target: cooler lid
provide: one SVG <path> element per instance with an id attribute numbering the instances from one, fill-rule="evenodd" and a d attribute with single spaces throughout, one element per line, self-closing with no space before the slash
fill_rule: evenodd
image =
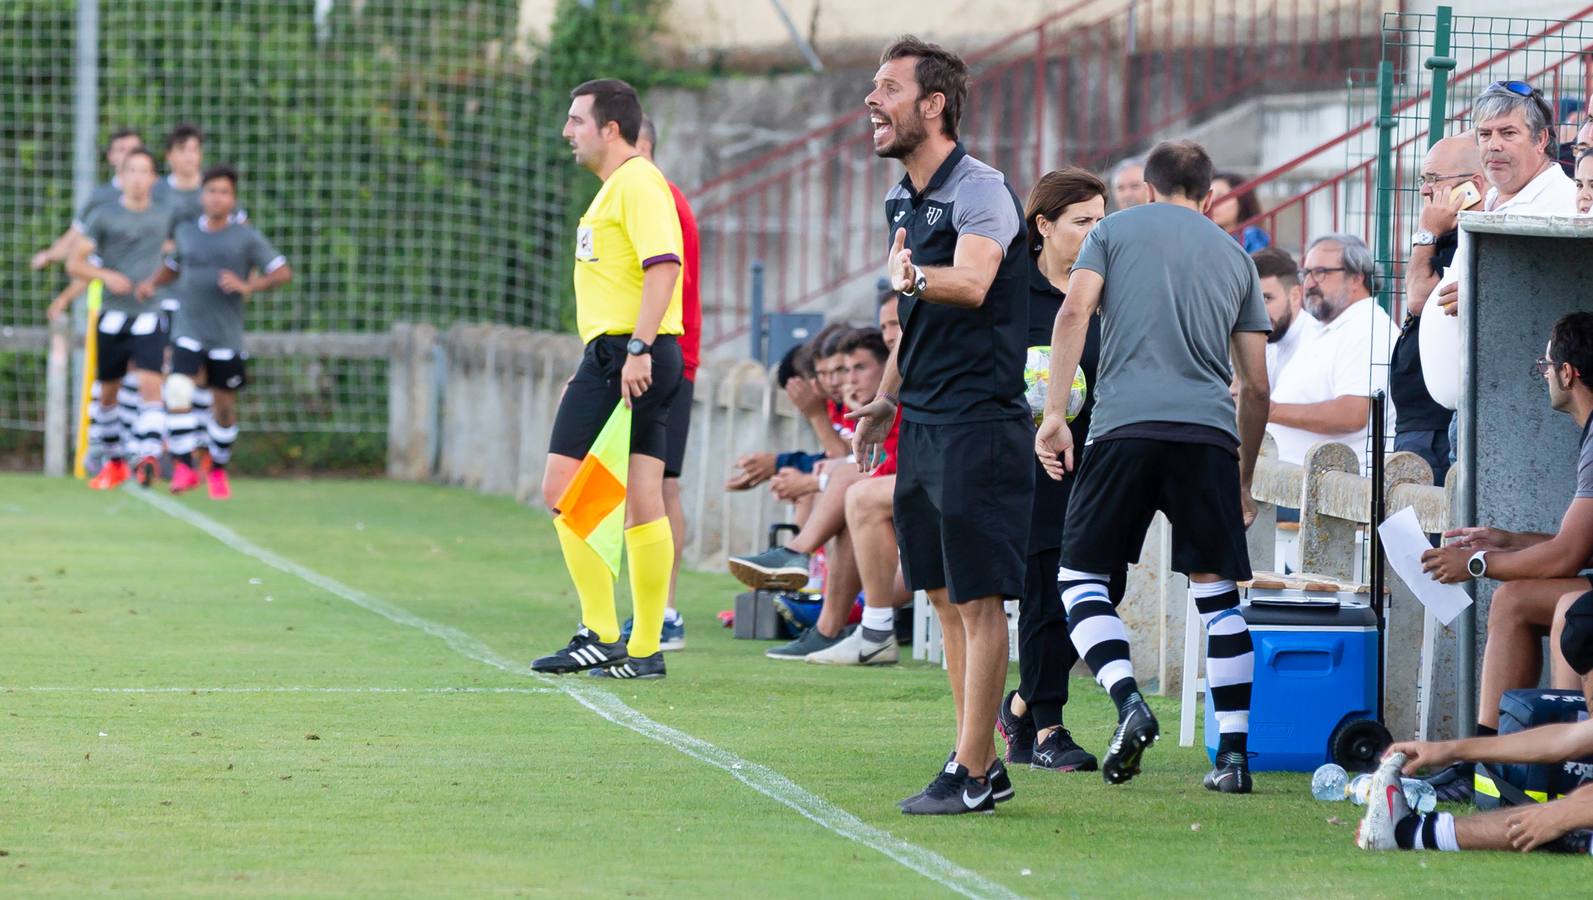
<path id="1" fill-rule="evenodd" d="M 1247 623 L 1251 626 L 1283 626 L 1352 629 L 1375 628 L 1377 623 L 1375 615 L 1369 606 L 1360 604 L 1331 606 L 1297 604 L 1274 602 L 1244 604 L 1241 609 Z"/>

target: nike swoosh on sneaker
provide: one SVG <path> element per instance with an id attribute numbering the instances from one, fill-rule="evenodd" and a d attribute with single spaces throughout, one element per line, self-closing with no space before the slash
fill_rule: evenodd
<path id="1" fill-rule="evenodd" d="M 976 809 L 984 803 L 990 797 L 991 791 L 988 787 L 984 793 L 976 797 L 970 795 L 965 789 L 962 795 L 962 801 L 967 809 L 972 810 Z"/>
<path id="2" fill-rule="evenodd" d="M 859 659 L 861 663 L 866 663 L 885 651 L 890 646 L 888 643 L 881 645 L 876 649 L 871 652 L 863 652 L 860 647 Z"/>
<path id="3" fill-rule="evenodd" d="M 1386 786 L 1386 799 L 1391 817 L 1395 808 L 1393 802 L 1396 792 L 1402 790 L 1402 785 L 1391 785 Z"/>

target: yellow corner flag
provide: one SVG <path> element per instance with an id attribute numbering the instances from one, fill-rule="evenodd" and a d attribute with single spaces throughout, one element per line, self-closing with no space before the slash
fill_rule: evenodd
<path id="1" fill-rule="evenodd" d="M 102 297 L 102 282 L 96 279 L 90 283 L 86 293 L 87 309 L 87 321 L 76 448 L 74 459 L 74 476 L 80 480 L 87 477 L 85 462 L 89 442 L 90 408 L 92 401 L 92 386 L 96 378 L 97 362 L 97 323 Z"/>
<path id="2" fill-rule="evenodd" d="M 574 477 L 558 500 L 559 517 L 569 529 L 597 552 L 609 569 L 613 577 L 618 577 L 624 542 L 624 515 L 632 415 L 632 411 L 621 402 L 614 411 L 582 461 Z"/>

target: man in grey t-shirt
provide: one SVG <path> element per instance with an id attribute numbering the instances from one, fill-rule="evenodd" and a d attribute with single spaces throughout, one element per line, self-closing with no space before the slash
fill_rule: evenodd
<path id="1" fill-rule="evenodd" d="M 113 488 L 129 475 L 121 446 L 121 426 L 116 405 L 119 384 L 130 369 L 137 374 L 139 403 L 130 452 L 139 482 L 147 486 L 155 477 L 164 423 L 160 375 L 166 342 L 159 326 L 158 310 L 146 302 L 153 277 L 160 266 L 163 244 L 173 233 L 169 209 L 153 203 L 149 194 L 155 178 L 154 157 L 146 150 L 138 147 L 125 155 L 119 173 L 123 190 L 121 201 L 95 209 L 85 224 L 84 238 L 75 244 L 67 268 L 68 274 L 87 283 L 97 279 L 104 285 L 97 325 L 97 378 L 100 394 L 91 418 L 109 461 L 90 484 L 99 489 Z"/>
<path id="2" fill-rule="evenodd" d="M 1488 735 L 1497 730 L 1500 700 L 1506 690 L 1536 687 L 1539 682 L 1538 647 L 1542 633 L 1559 628 L 1565 607 L 1590 588 L 1589 578 L 1582 574 L 1593 560 L 1593 313 L 1579 312 L 1563 316 L 1553 327 L 1544 357 L 1537 361 L 1537 371 L 1544 377 L 1552 407 L 1570 415 L 1582 431 L 1573 496 L 1556 534 L 1522 534 L 1489 527 L 1464 527 L 1447 533 L 1448 545 L 1424 553 L 1423 568 L 1440 582 L 1457 583 L 1482 576 L 1502 582 L 1493 595 L 1488 613 L 1487 638 L 1480 682 L 1477 734 Z M 1430 777 L 1443 800 L 1470 800 L 1472 763 L 1462 761 Z M 1576 689 L 1582 685 L 1556 651 L 1559 641 L 1551 641 L 1552 681 L 1555 688 Z"/>
<path id="3" fill-rule="evenodd" d="M 252 226 L 235 221 L 238 172 L 227 166 L 214 166 L 203 174 L 201 197 L 204 216 L 178 224 L 175 235 L 176 250 L 153 282 L 157 286 L 174 282 L 179 303 L 172 327 L 173 350 L 171 374 L 167 380 L 169 448 L 175 459 L 171 488 L 175 494 L 198 486 L 193 457 L 201 438 L 192 402 L 201 372 L 213 394 L 213 417 L 204 424 L 210 454 L 209 493 L 216 500 L 231 496 L 226 471 L 237 435 L 236 394 L 246 383 L 244 340 L 244 303 L 253 293 L 271 290 L 288 282 L 292 274 L 285 258 Z"/>
<path id="4" fill-rule="evenodd" d="M 1215 767 L 1204 782 L 1208 790 L 1248 794 L 1252 785 L 1246 751 L 1254 653 L 1234 582 L 1252 577 L 1244 531 L 1255 514 L 1249 487 L 1269 408 L 1264 346 L 1271 326 L 1253 262 L 1233 239 L 1203 215 L 1211 200 L 1212 163 L 1200 144 L 1185 141 L 1159 144 L 1146 159 L 1145 177 L 1152 202 L 1108 216 L 1084 240 L 1054 332 L 1050 375 L 1054 383 L 1067 383 L 1078 363 L 1091 316 L 1100 310 L 1102 343 L 1089 438 L 1071 495 L 1057 578 L 1075 646 L 1119 708 L 1119 724 L 1101 766 L 1107 783 L 1123 783 L 1139 772 L 1140 756 L 1160 731 L 1133 678 L 1127 631 L 1108 597 L 1108 575 L 1137 560 L 1151 518 L 1161 510 L 1172 524 L 1172 568 L 1189 576 L 1193 601 L 1207 630 L 1208 686 L 1220 732 Z M 1050 476 L 1060 479 L 1074 469 L 1074 448 L 1065 420 L 1066 393 L 1051 396 L 1035 450 Z M 1236 373 L 1239 387 L 1237 417 L 1229 387 Z"/>

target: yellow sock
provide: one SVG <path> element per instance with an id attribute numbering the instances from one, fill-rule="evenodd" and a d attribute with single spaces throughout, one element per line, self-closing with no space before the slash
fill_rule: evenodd
<path id="1" fill-rule="evenodd" d="M 633 630 L 627 646 L 630 657 L 645 657 L 658 652 L 661 629 L 669 594 L 669 582 L 674 560 L 673 536 L 668 518 L 662 518 L 625 530 L 627 562 L 633 600 Z"/>
<path id="2" fill-rule="evenodd" d="M 613 576 L 600 555 L 576 534 L 559 518 L 555 518 L 554 523 L 566 564 L 580 600 L 582 623 L 602 641 L 610 643 L 619 640 L 619 627 L 615 609 Z"/>

